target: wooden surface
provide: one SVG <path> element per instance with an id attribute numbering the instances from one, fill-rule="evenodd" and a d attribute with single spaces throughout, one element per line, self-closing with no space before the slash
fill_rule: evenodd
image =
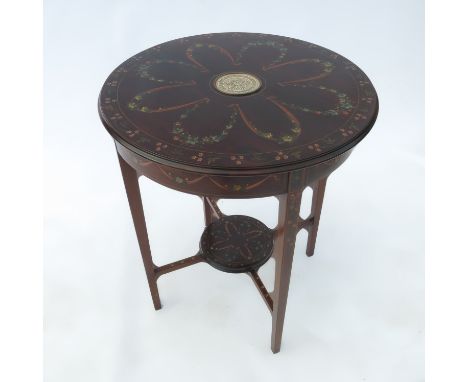
<path id="1" fill-rule="evenodd" d="M 258 220 L 248 216 L 238 215 L 232 215 L 223 217 L 207 226 L 201 237 L 200 244 L 200 252 L 205 261 L 217 269 L 223 271 L 231 273 L 239 273 L 257 271 L 270 257 L 272 253 L 273 243 L 273 231 Z"/>
<path id="2" fill-rule="evenodd" d="M 219 33 L 178 39 L 152 47 L 130 58 L 113 71 L 104 84 L 99 99 L 99 114 L 109 133 L 122 145 L 146 159 L 173 167 L 201 173 L 271 173 L 300 168 L 323 162 L 352 148 L 368 133 L 374 122 L 378 111 L 377 95 L 367 76 L 354 64 L 347 59 L 327 49 L 304 41 L 272 35 L 244 33 Z M 261 87 L 251 95 L 226 95 L 216 90 L 212 82 L 221 75 L 233 72 L 250 74 L 261 80 Z"/>
<path id="3" fill-rule="evenodd" d="M 222 33 L 183 38 L 153 47 L 129 59 L 112 72 L 102 88 L 99 100 L 99 111 L 102 122 L 115 141 L 129 203 L 155 309 L 162 308 L 156 281 L 160 276 L 204 261 L 224 272 L 245 272 L 249 274 L 272 315 L 271 349 L 275 353 L 280 350 L 296 237 L 301 228 L 308 231 L 307 255 L 311 256 L 314 251 L 327 177 L 347 159 L 355 146 L 372 128 L 378 113 L 378 100 L 374 88 L 364 73 L 349 60 L 329 50 L 303 41 L 271 35 L 243 33 Z M 200 242 L 200 251 L 194 255 L 165 265 L 157 265 L 151 254 L 138 181 L 141 175 L 173 189 L 201 196 L 206 226 Z M 249 198 L 275 195 L 279 200 L 278 223 L 274 229 L 268 229 L 263 223 L 246 216 L 224 216 L 216 202 L 222 198 Z M 271 255 L 275 260 L 275 281 L 273 291 L 268 293 L 257 272 Z M 315 190 L 310 215 L 304 220 L 299 215 L 303 189 L 309 185 Z"/>

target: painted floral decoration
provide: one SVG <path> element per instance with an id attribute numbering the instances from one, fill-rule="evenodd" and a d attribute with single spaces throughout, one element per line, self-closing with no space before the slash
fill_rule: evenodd
<path id="1" fill-rule="evenodd" d="M 240 119 L 244 126 L 263 139 L 270 140 L 282 145 L 286 145 L 295 141 L 302 131 L 302 127 L 298 118 L 293 114 L 293 110 L 299 110 L 324 117 L 347 116 L 353 106 L 348 96 L 333 89 L 322 86 L 314 85 L 314 81 L 328 76 L 334 69 L 334 64 L 327 60 L 316 58 L 307 58 L 284 61 L 287 51 L 285 45 L 275 41 L 256 41 L 245 44 L 235 56 L 222 47 L 212 43 L 196 42 L 185 50 L 186 61 L 181 61 L 157 59 L 146 63 L 139 68 L 139 78 L 158 83 L 156 86 L 135 95 L 128 104 L 129 109 L 136 112 L 149 113 L 160 113 L 177 110 L 182 111 L 172 127 L 173 139 L 188 145 L 201 145 L 217 143 L 225 139 Z M 241 65 L 243 56 L 248 50 L 259 46 L 265 46 L 273 48 L 277 51 L 277 57 L 269 63 L 258 67 L 258 73 L 274 71 L 301 64 L 310 64 L 312 69 L 320 68 L 319 74 L 313 73 L 304 77 L 277 81 L 277 85 L 291 87 L 292 91 L 297 87 L 309 87 L 314 86 L 321 91 L 335 96 L 337 102 L 330 109 L 318 110 L 312 106 L 292 104 L 272 96 L 265 95 L 261 92 L 253 96 L 264 97 L 270 104 L 272 109 L 277 108 L 286 116 L 289 124 L 283 127 L 283 133 L 276 135 L 262 127 L 255 125 L 243 109 L 243 102 L 249 102 L 249 97 L 234 96 L 232 103 L 227 106 L 226 115 L 226 122 L 224 126 L 220 127 L 218 133 L 201 136 L 192 134 L 184 126 L 184 122 L 198 110 L 202 105 L 216 102 L 219 96 L 196 98 L 188 102 L 166 106 L 152 103 L 149 99 L 153 95 L 170 90 L 178 89 L 182 92 L 186 92 L 211 81 L 213 74 L 196 55 L 198 49 L 208 49 L 224 57 L 231 63 L 233 73 Z M 168 81 L 151 73 L 151 66 L 165 63 L 177 66 L 189 66 L 206 75 L 204 79 L 197 82 L 192 79 L 184 81 Z M 218 105 L 211 105 L 217 108 L 222 108 L 226 107 L 225 103 L 218 102 Z M 200 157 L 194 156 L 194 160 L 200 162 Z"/>
<path id="2" fill-rule="evenodd" d="M 216 33 L 178 39 L 152 47 L 131 57 L 111 73 L 102 88 L 99 103 L 100 115 L 106 127 L 115 139 L 136 150 L 140 155 L 157 162 L 161 159 L 198 167 L 247 169 L 285 165 L 304 161 L 323 162 L 343 147 L 350 147 L 371 129 L 378 112 L 378 102 L 375 90 L 366 75 L 349 60 L 325 48 L 303 41 L 279 36 L 251 33 Z M 216 79 L 233 73 L 249 74 L 261 81 L 261 86 L 250 93 L 226 95 L 216 89 Z"/>

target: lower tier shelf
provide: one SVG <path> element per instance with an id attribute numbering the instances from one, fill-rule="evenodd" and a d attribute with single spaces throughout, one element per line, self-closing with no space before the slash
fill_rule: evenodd
<path id="1" fill-rule="evenodd" d="M 242 215 L 225 216 L 207 226 L 202 235 L 200 242 L 200 256 L 210 265 L 219 270 L 230 273 L 239 273 L 256 271 L 271 257 L 273 248 L 273 231 L 260 221 L 251 217 Z"/>

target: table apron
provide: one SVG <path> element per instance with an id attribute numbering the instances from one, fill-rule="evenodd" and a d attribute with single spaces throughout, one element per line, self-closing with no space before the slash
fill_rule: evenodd
<path id="1" fill-rule="evenodd" d="M 117 151 L 120 155 L 131 167 L 135 169 L 139 176 L 144 176 L 164 186 L 186 193 L 202 196 L 235 199 L 264 197 L 281 195 L 288 192 L 288 180 L 289 172 L 280 172 L 272 174 L 244 175 L 217 175 L 185 170 L 148 160 L 115 141 Z M 328 176 L 348 158 L 352 150 L 348 151 L 336 157 L 315 165 L 306 168 L 303 184 L 303 188 L 311 185 L 318 180 Z"/>

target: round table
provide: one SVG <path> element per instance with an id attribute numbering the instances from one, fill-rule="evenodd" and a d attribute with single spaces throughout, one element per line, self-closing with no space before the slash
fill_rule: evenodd
<path id="1" fill-rule="evenodd" d="M 137 236 L 155 309 L 161 309 L 157 280 L 162 275 L 203 261 L 224 272 L 244 272 L 251 277 L 272 315 L 271 349 L 275 354 L 280 348 L 296 235 L 302 228 L 308 232 L 307 255 L 312 256 L 314 250 L 327 177 L 347 159 L 353 149 L 372 128 L 378 113 L 378 98 L 370 80 L 354 63 L 334 52 L 314 44 L 291 38 L 265 34 L 241 33 L 217 33 L 182 38 L 154 46 L 130 58 L 115 69 L 106 80 L 99 97 L 99 113 L 102 123 L 114 139 Z M 152 259 L 138 181 L 140 175 L 173 189 L 200 196 L 203 202 L 206 227 L 200 241 L 200 249 L 194 256 L 164 265 L 156 265 Z M 251 198 L 274 196 L 279 199 L 278 225 L 271 230 L 261 222 L 248 216 L 222 214 L 216 202 L 222 198 Z M 274 291 L 267 291 L 258 274 L 258 270 L 272 255 L 275 260 Z M 299 215 L 302 192 L 308 185 L 314 190 L 310 216 L 303 220 Z"/>

